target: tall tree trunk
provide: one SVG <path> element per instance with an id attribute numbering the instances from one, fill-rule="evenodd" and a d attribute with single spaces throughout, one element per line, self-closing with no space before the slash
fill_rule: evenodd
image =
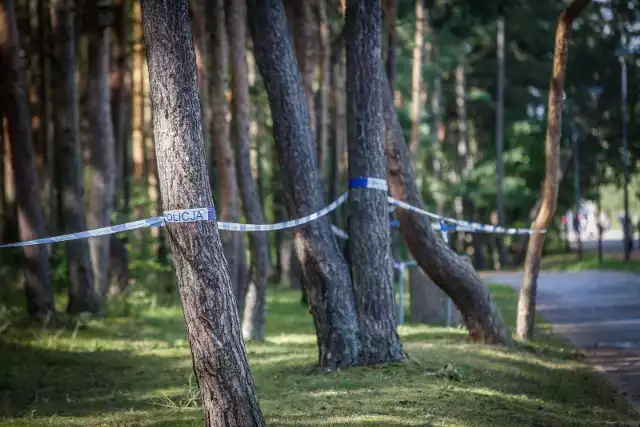
<path id="1" fill-rule="evenodd" d="M 501 15 L 497 22 L 497 35 L 496 39 L 497 49 L 497 89 L 496 112 L 496 134 L 497 176 L 497 209 L 498 225 L 504 226 L 505 222 L 503 191 L 503 161 L 504 143 L 503 139 L 504 131 L 504 100 L 505 78 L 505 19 Z M 506 253 L 503 236 L 499 234 L 495 235 L 499 253 L 499 264 L 502 269 L 506 264 Z"/>
<path id="2" fill-rule="evenodd" d="M 232 287 L 216 222 L 212 220 L 168 225 L 170 241 L 195 371 L 201 389 L 205 416 L 205 426 L 265 426 L 256 395 L 255 388 L 240 331 L 238 315 L 234 304 Z M 156 148 L 164 210 L 213 207 L 203 140 L 195 57 L 186 0 L 147 0 L 142 3 L 143 24 L 149 67 Z"/>
<path id="3" fill-rule="evenodd" d="M 57 191 L 54 176 L 55 169 L 53 134 L 54 130 L 53 125 L 51 91 L 51 69 L 50 22 L 47 4 L 46 0 L 38 0 L 38 53 L 40 66 L 39 97 L 40 110 L 39 115 L 41 130 L 39 137 L 43 152 L 45 163 L 43 168 L 44 172 L 43 181 L 45 185 L 43 189 L 45 199 L 48 229 L 53 232 L 58 229 L 57 206 Z"/>
<path id="4" fill-rule="evenodd" d="M 329 98 L 330 84 L 331 62 L 331 44 L 329 38 L 329 23 L 327 19 L 325 0 L 316 0 L 319 17 L 318 29 L 321 52 L 318 56 L 319 74 L 319 81 L 320 85 L 319 90 L 318 122 L 316 135 L 317 139 L 317 159 L 319 167 L 319 174 L 324 185 L 327 175 L 326 169 L 328 165 L 329 118 Z M 315 111 L 311 110 L 311 114 L 315 114 Z"/>
<path id="5" fill-rule="evenodd" d="M 444 171 L 442 146 L 444 138 L 444 132 L 441 132 L 442 123 L 441 118 L 442 114 L 441 110 L 442 88 L 442 77 L 439 73 L 433 77 L 432 90 L 432 94 L 430 99 L 431 115 L 432 119 L 430 129 L 430 133 L 435 144 L 432 156 L 432 168 L 434 176 L 437 180 L 442 180 Z M 439 59 L 439 48 L 435 44 L 432 49 L 432 55 L 431 62 L 438 65 Z M 439 194 L 435 194 L 437 214 L 443 214 L 442 198 Z"/>
<path id="6" fill-rule="evenodd" d="M 25 75 L 20 53 L 20 44 L 13 0 L 4 0 L 0 5 L 0 79 L 3 83 L 0 87 L 0 109 L 7 118 L 9 142 L 18 213 L 19 236 L 21 240 L 30 240 L 45 237 L 45 225 L 37 175 L 30 120 L 31 116 L 27 97 Z M 25 259 L 25 289 L 28 313 L 35 317 L 47 316 L 54 311 L 54 303 L 50 272 L 47 257 L 47 247 L 42 245 L 24 246 L 23 251 Z"/>
<path id="7" fill-rule="evenodd" d="M 346 149 L 347 142 L 346 105 L 346 87 L 345 78 L 346 70 L 344 48 L 342 43 L 338 50 L 332 52 L 332 67 L 333 71 L 332 76 L 332 102 L 333 106 L 332 113 L 333 135 L 334 142 L 331 145 L 331 159 L 330 200 L 334 200 L 339 196 L 344 176 L 345 169 L 343 160 Z M 340 227 L 340 224 L 338 212 L 334 211 L 332 214 L 332 222 Z"/>
<path id="8" fill-rule="evenodd" d="M 211 160 L 212 149 L 211 148 L 211 130 L 212 114 L 211 103 L 209 95 L 210 85 L 209 79 L 210 69 L 208 65 L 210 52 L 209 47 L 209 43 L 211 36 L 207 23 L 208 3 L 206 0 L 193 0 L 191 3 L 194 44 L 196 55 L 196 62 L 200 94 L 203 134 L 209 172 L 213 164 Z"/>
<path id="9" fill-rule="evenodd" d="M 394 309 L 394 295 L 387 195 L 387 191 L 367 188 L 351 188 L 349 194 L 349 260 L 361 329 L 363 364 L 375 364 L 401 360 L 405 357 L 395 326 Z M 383 75 L 377 72 L 381 62 L 381 0 L 347 0 L 345 31 L 347 66 L 347 85 L 350 89 L 347 94 L 349 173 L 349 178 L 368 177 L 386 181 L 384 146 L 384 128 L 382 104 Z"/>
<path id="10" fill-rule="evenodd" d="M 471 338 L 477 342 L 512 345 L 513 341 L 510 332 L 489 292 L 487 287 L 477 275 L 470 264 L 461 260 L 431 227 L 431 221 L 425 217 L 397 207 L 395 211 L 405 241 L 412 255 L 422 269 L 453 301 L 462 314 Z M 414 180 L 409 151 L 405 141 L 402 128 L 398 120 L 394 106 L 391 91 L 387 85 L 383 100 L 386 135 L 387 172 L 391 194 L 393 198 L 424 210 L 424 204 L 419 194 Z M 382 64 L 378 72 L 383 73 Z"/>
<path id="11" fill-rule="evenodd" d="M 545 229 L 549 227 L 556 209 L 559 183 L 559 149 L 562 127 L 562 117 L 563 95 L 569 43 L 572 29 L 572 23 L 589 4 L 592 0 L 575 0 L 560 15 L 556 30 L 553 65 L 549 92 L 546 140 L 545 142 L 546 172 L 542 190 L 543 196 L 542 203 L 533 225 L 533 229 Z M 529 239 L 518 303 L 517 328 L 517 335 L 522 339 L 529 339 L 533 337 L 535 322 L 537 283 L 545 235 L 541 233 L 533 233 Z"/>
<path id="12" fill-rule="evenodd" d="M 248 80 L 248 68 L 245 51 L 246 39 L 246 0 L 230 0 L 227 5 L 227 24 L 230 47 L 231 68 L 233 75 L 233 88 L 234 96 L 232 104 L 232 113 L 234 117 L 232 133 L 236 142 L 237 154 L 238 178 L 245 216 L 250 223 L 264 224 L 265 220 L 257 189 L 253 179 L 251 164 L 250 113 L 250 102 Z M 243 321 L 243 336 L 245 340 L 256 339 L 261 342 L 264 337 L 264 313 L 266 302 L 266 291 L 269 272 L 268 235 L 262 231 L 249 234 L 251 254 L 251 275 L 246 296 Z"/>
<path id="13" fill-rule="evenodd" d="M 8 207 L 9 205 L 5 189 L 4 180 L 6 179 L 5 174 L 5 149 L 6 151 L 4 136 L 4 116 L 1 109 L 0 112 L 0 179 L 3 182 L 0 182 L 0 244 L 6 243 L 5 237 L 6 233 L 6 225 L 8 221 Z"/>
<path id="14" fill-rule="evenodd" d="M 395 90 L 396 62 L 396 31 L 397 9 L 397 0 L 384 0 L 384 33 L 387 40 L 387 44 L 386 48 L 387 52 L 386 61 L 386 73 L 392 92 Z"/>
<path id="15" fill-rule="evenodd" d="M 143 91 L 144 55 L 143 32 L 141 19 L 141 7 L 140 2 L 133 0 L 133 69 L 132 73 L 133 81 L 132 116 L 132 156 L 133 164 L 132 177 L 135 184 L 141 184 L 144 178 L 145 174 L 143 131 L 143 106 L 144 98 Z"/>
<path id="16" fill-rule="evenodd" d="M 316 38 L 315 25 L 312 12 L 312 2 L 309 0 L 284 0 L 286 8 L 297 60 L 302 76 L 306 99 L 310 116 L 310 122 L 314 137 L 317 137 L 316 111 L 313 93 L 313 83 L 316 64 L 315 45 Z M 320 160 L 316 155 L 316 161 Z"/>
<path id="17" fill-rule="evenodd" d="M 92 229 L 108 226 L 111 222 L 110 218 L 115 170 L 114 157 L 114 137 L 110 106 L 109 75 L 109 31 L 100 10 L 95 6 L 88 9 L 94 21 L 89 38 L 89 50 L 91 54 L 89 58 L 89 118 L 91 126 L 90 162 L 91 170 L 91 185 L 87 226 Z M 89 242 L 95 285 L 100 299 L 104 302 L 109 290 L 108 272 L 110 236 L 93 237 Z"/>
<path id="18" fill-rule="evenodd" d="M 416 20 L 415 27 L 415 42 L 413 50 L 412 75 L 412 90 L 411 113 L 411 140 L 409 146 L 410 151 L 416 167 L 416 173 L 420 175 L 420 170 L 417 159 L 420 141 L 420 137 L 419 133 L 421 118 L 421 91 L 424 42 L 425 13 L 424 0 L 416 0 L 415 7 Z"/>
<path id="19" fill-rule="evenodd" d="M 230 138 L 230 125 L 228 119 L 228 104 L 226 98 L 228 75 L 228 63 L 229 49 L 225 17 L 224 0 L 215 0 L 211 6 L 211 21 L 213 26 L 212 41 L 212 60 L 215 65 L 211 78 L 212 89 L 211 93 L 213 118 L 212 125 L 212 143 L 215 155 L 220 187 L 220 221 L 240 222 L 240 197 L 238 189 L 234 150 Z M 231 279 L 234 287 L 234 293 L 239 312 L 244 303 L 244 296 L 243 291 L 245 284 L 239 283 L 240 268 L 237 257 L 241 246 L 243 246 L 242 236 L 239 232 L 222 231 L 221 235 Z"/>
<path id="20" fill-rule="evenodd" d="M 125 172 L 125 164 L 128 160 L 126 155 L 128 150 L 126 149 L 129 139 L 131 108 L 131 74 L 129 46 L 129 19 L 130 5 L 129 0 L 116 0 L 114 7 L 115 20 L 113 34 L 111 70 L 111 108 L 113 119 L 116 171 L 114 185 L 114 197 L 113 208 L 119 210 L 121 207 L 120 200 L 126 182 L 129 178 Z"/>
<path id="21" fill-rule="evenodd" d="M 56 80 L 58 84 L 56 107 L 56 144 L 58 153 L 60 188 L 62 193 L 63 225 L 65 233 L 84 231 L 86 226 L 82 186 L 83 180 L 79 133 L 78 91 L 76 83 L 76 56 L 74 16 L 75 4 L 74 0 L 54 0 L 52 4 L 53 14 L 53 29 L 56 47 Z M 99 308 L 98 299 L 94 288 L 93 273 L 88 240 L 81 239 L 67 242 L 67 254 L 69 287 L 68 288 L 69 299 L 67 311 L 73 313 L 86 311 L 97 312 Z"/>
<path id="22" fill-rule="evenodd" d="M 320 181 L 313 161 L 314 155 L 313 135 L 302 79 L 288 33 L 286 18 L 282 0 L 248 0 L 249 24 L 253 41 L 255 59 L 262 76 L 268 96 L 273 119 L 273 131 L 280 162 L 285 200 L 290 218 L 302 217 L 318 210 L 324 206 Z M 361 348 L 354 294 L 347 264 L 331 232 L 327 218 L 323 217 L 293 231 L 297 254 L 301 261 L 305 279 L 304 283 L 314 319 L 318 344 L 320 366 L 330 368 L 351 366 L 358 363 Z"/>

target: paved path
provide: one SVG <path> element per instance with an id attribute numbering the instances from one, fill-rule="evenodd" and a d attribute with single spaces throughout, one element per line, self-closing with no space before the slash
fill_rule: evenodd
<path id="1" fill-rule="evenodd" d="M 552 327 L 553 331 L 562 335 L 569 339 L 573 345 L 582 349 L 588 360 L 607 376 L 626 396 L 627 400 L 640 412 L 640 275 L 601 270 L 597 271 L 563 272 L 541 272 L 538 282 L 538 294 L 537 311 Z M 483 273 L 482 278 L 488 283 L 499 283 L 519 288 L 521 273 Z"/>

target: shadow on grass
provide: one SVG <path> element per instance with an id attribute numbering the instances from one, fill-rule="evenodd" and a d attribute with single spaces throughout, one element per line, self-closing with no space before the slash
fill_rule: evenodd
<path id="1" fill-rule="evenodd" d="M 322 374 L 316 367 L 317 352 L 312 320 L 305 307 L 300 305 L 298 292 L 271 291 L 268 308 L 267 339 L 265 343 L 248 343 L 247 350 L 261 405 L 268 425 L 344 426 L 352 425 L 401 426 L 422 426 L 437 425 L 487 427 L 538 426 L 600 426 L 629 419 L 625 408 L 612 401 L 614 394 L 588 374 L 552 341 L 543 341 L 529 352 L 468 344 L 465 330 L 407 324 L 398 328 L 410 360 L 384 366 L 362 367 Z M 194 389 L 189 386 L 191 359 L 185 337 L 182 314 L 179 307 L 160 307 L 129 318 L 110 318 L 91 322 L 86 330 L 39 331 L 16 326 L 0 344 L 0 416 L 25 426 L 94 426 L 103 425 L 173 427 L 202 425 L 202 413 L 197 403 L 185 404 Z M 514 304 L 514 291 L 492 286 L 493 297 L 505 309 Z"/>

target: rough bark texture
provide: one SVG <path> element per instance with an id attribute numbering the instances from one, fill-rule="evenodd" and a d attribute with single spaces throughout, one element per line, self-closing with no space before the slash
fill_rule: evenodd
<path id="1" fill-rule="evenodd" d="M 393 92 L 395 87 L 396 65 L 396 31 L 397 9 L 397 0 L 384 0 L 384 33 L 387 40 L 387 46 L 386 44 L 387 54 L 385 64 L 386 71 L 389 84 Z"/>
<path id="2" fill-rule="evenodd" d="M 215 0 L 210 6 L 211 10 L 212 34 L 212 60 L 215 65 L 211 78 L 211 92 L 213 116 L 212 127 L 212 144 L 215 155 L 219 181 L 221 210 L 219 217 L 221 221 L 240 222 L 240 198 L 237 182 L 234 151 L 230 138 L 230 126 L 228 118 L 229 107 L 226 98 L 228 75 L 228 60 L 229 50 L 225 16 L 224 0 Z M 238 282 L 240 269 L 237 257 L 242 241 L 242 236 L 239 232 L 222 231 L 221 235 L 232 282 L 234 287 L 234 294 L 239 310 L 244 304 L 244 295 L 241 290 L 245 285 Z"/>
<path id="3" fill-rule="evenodd" d="M 234 117 L 232 133 L 236 142 L 238 174 L 238 178 L 245 216 L 248 222 L 252 223 L 263 224 L 265 220 L 257 189 L 253 179 L 251 163 L 250 116 L 249 112 L 250 102 L 248 80 L 248 68 L 245 51 L 246 39 L 246 0 L 229 0 L 227 11 L 228 32 L 230 43 L 230 55 L 233 78 L 233 87 L 234 97 L 232 105 L 232 113 Z M 267 282 L 269 274 L 268 236 L 265 232 L 249 233 L 251 256 L 251 264 L 250 277 L 245 302 L 243 321 L 243 336 L 245 340 L 255 339 L 262 341 L 264 337 L 264 314 Z"/>
<path id="4" fill-rule="evenodd" d="M 543 195 L 541 207 L 534 222 L 533 229 L 545 229 L 549 227 L 556 209 L 559 183 L 559 148 L 562 129 L 562 114 L 564 85 L 569 43 L 573 21 L 589 4 L 591 0 L 575 0 L 566 10 L 561 13 L 556 30 L 553 65 L 549 91 L 547 128 L 545 144 L 546 158 L 546 173 L 542 191 Z M 517 336 L 522 339 L 529 339 L 533 337 L 535 322 L 537 283 L 545 235 L 541 233 L 533 233 L 529 239 L 518 303 L 517 328 Z"/>
<path id="5" fill-rule="evenodd" d="M 386 191 L 364 188 L 352 188 L 349 192 L 349 248 L 351 273 L 360 323 L 364 364 L 373 364 L 403 360 L 403 350 L 395 327 L 394 310 L 394 296 L 387 195 Z M 349 178 L 365 177 L 386 179 L 384 148 L 384 128 L 382 102 L 383 85 L 387 83 L 378 69 L 381 62 L 381 0 L 348 0 L 346 14 L 345 29 L 347 68 L 347 107 Z"/>
<path id="6" fill-rule="evenodd" d="M 425 273 L 450 297 L 462 314 L 471 338 L 477 342 L 509 345 L 513 343 L 511 334 L 487 288 L 469 263 L 462 261 L 432 229 L 430 220 L 425 217 L 397 207 L 395 211 L 405 241 L 411 253 Z M 388 181 L 392 197 L 423 209 L 424 204 L 418 192 L 413 175 L 409 152 L 405 141 L 402 128 L 397 118 L 390 90 L 387 85 L 384 95 L 384 117 L 386 129 L 386 148 Z M 380 73 L 384 72 L 380 66 Z"/>
<path id="7" fill-rule="evenodd" d="M 187 223 L 170 223 L 168 227 L 171 247 L 195 370 L 202 393 L 206 426 L 264 426 L 264 421 L 258 403 L 242 339 L 229 275 L 216 222 L 211 220 Z M 147 0 L 142 2 L 142 13 L 149 68 L 156 149 L 164 210 L 213 206 L 204 149 L 194 50 L 186 0 Z"/>
<path id="8" fill-rule="evenodd" d="M 274 137 L 281 167 L 285 201 L 290 217 L 300 217 L 319 210 L 324 204 L 321 187 L 314 162 L 313 134 L 301 76 L 288 33 L 285 13 L 282 0 L 248 0 L 249 23 L 253 40 L 255 59 L 264 81 L 272 113 Z M 352 285 L 347 264 L 330 229 L 327 218 L 323 217 L 293 231 L 297 254 L 301 261 L 305 279 L 304 283 L 314 319 L 318 343 L 320 365 L 326 367 L 344 367 L 358 363 L 360 348 L 359 328 Z"/>
<path id="9" fill-rule="evenodd" d="M 101 19 L 98 8 L 90 8 L 89 10 L 95 20 L 89 38 L 89 50 L 91 54 L 89 58 L 89 117 L 91 132 L 90 157 L 91 176 L 90 183 L 90 195 L 88 212 L 87 225 L 90 229 L 108 226 L 111 222 L 110 218 L 115 171 L 114 152 L 114 141 L 113 124 L 111 118 L 109 80 L 109 33 L 106 27 L 98 23 Z M 101 300 L 105 298 L 109 289 L 108 273 L 109 261 L 109 248 L 110 240 L 109 236 L 89 238 L 89 245 L 91 256 L 95 287 Z"/>
<path id="10" fill-rule="evenodd" d="M 56 145 L 58 151 L 57 160 L 60 167 L 58 173 L 63 213 L 62 217 L 64 233 L 72 233 L 86 230 L 85 213 L 82 186 L 83 181 L 79 129 L 78 90 L 76 83 L 76 51 L 74 29 L 74 0 L 54 0 L 52 5 L 54 10 L 53 29 L 56 49 L 55 76 L 57 82 L 55 115 Z M 85 311 L 95 312 L 99 309 L 98 299 L 94 288 L 93 273 L 88 239 L 67 241 L 67 254 L 69 286 L 68 291 L 69 299 L 67 311 L 73 313 Z"/>
<path id="11" fill-rule="evenodd" d="M 302 77 L 308 109 L 310 114 L 310 122 L 314 137 L 317 133 L 315 107 L 315 102 L 313 94 L 313 84 L 316 59 L 314 41 L 316 41 L 315 23 L 313 17 L 311 6 L 312 4 L 311 0 L 284 0 L 286 6 L 291 34 L 294 44 L 296 56 L 299 67 Z"/>
<path id="12" fill-rule="evenodd" d="M 27 96 L 24 70 L 20 54 L 20 46 L 13 0 L 5 0 L 0 3 L 0 82 L 0 111 L 3 111 L 7 119 L 8 132 L 18 217 L 19 236 L 22 241 L 45 237 L 45 226 L 36 170 L 36 162 L 30 120 L 31 116 Z M 50 272 L 47 257 L 47 247 L 43 245 L 36 245 L 23 248 L 25 263 L 25 289 L 28 312 L 35 317 L 48 316 L 54 309 L 54 303 Z"/>

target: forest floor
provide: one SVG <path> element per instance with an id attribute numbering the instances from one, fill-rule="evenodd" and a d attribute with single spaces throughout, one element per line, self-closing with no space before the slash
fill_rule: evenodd
<path id="1" fill-rule="evenodd" d="M 312 319 L 306 308 L 300 305 L 298 292 L 271 289 L 269 293 L 266 343 L 248 343 L 247 348 L 261 406 L 268 425 L 277 426 L 466 426 L 470 427 L 557 426 L 638 426 L 635 416 L 600 375 L 593 372 L 567 343 L 551 336 L 545 323 L 539 323 L 540 337 L 535 343 L 514 350 L 469 344 L 463 329 L 404 324 L 398 328 L 409 357 L 407 362 L 378 367 L 357 368 L 328 373 L 319 372 L 314 366 L 317 355 Z M 107 318 L 69 327 L 30 327 L 10 308 L 0 315 L 0 426 L 151 426 L 159 427 L 202 426 L 203 418 L 195 384 L 181 310 L 178 305 L 161 304 L 139 292 L 125 304 L 113 302 Z M 509 286 L 492 286 L 491 290 L 509 324 L 515 323 L 516 294 Z"/>

